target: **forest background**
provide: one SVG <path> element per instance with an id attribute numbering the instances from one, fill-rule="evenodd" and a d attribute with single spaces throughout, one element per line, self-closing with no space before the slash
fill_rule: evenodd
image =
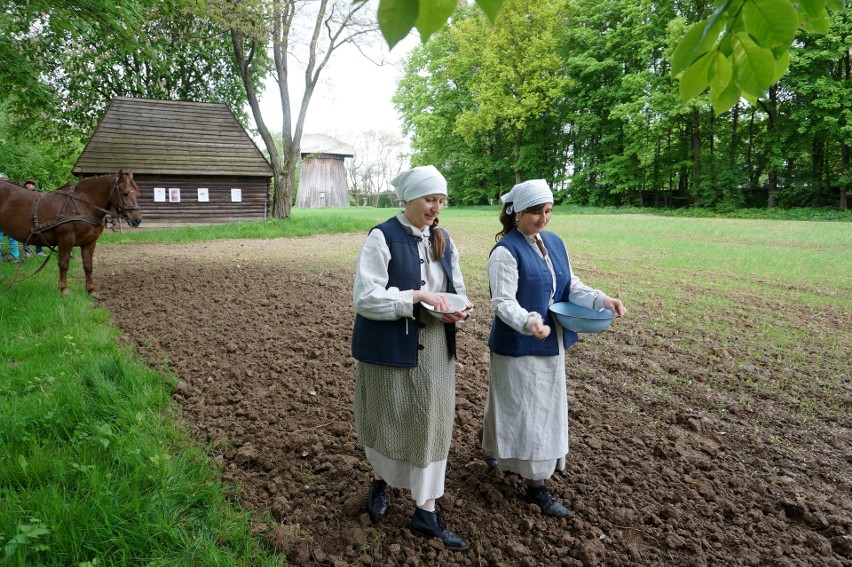
<path id="1" fill-rule="evenodd" d="M 693 23 L 715 12 L 713 2 L 548 0 L 533 3 L 507 0 L 493 23 L 476 7 L 461 3 L 448 22 L 411 53 L 394 99 L 411 146 L 411 164 L 435 163 L 448 178 L 455 204 L 488 204 L 520 179 L 545 178 L 554 186 L 560 202 L 581 205 L 704 209 L 724 212 L 746 207 L 774 208 L 821 207 L 844 211 L 852 174 L 849 167 L 852 124 L 852 20 L 848 3 L 835 3 L 823 34 L 800 30 L 790 48 L 786 73 L 758 98 L 739 99 L 723 112 L 705 92 L 684 102 L 682 81 L 672 75 L 672 54 Z M 71 167 L 113 96 L 226 102 L 249 130 L 263 132 L 262 117 L 246 114 L 247 103 L 269 74 L 281 70 L 272 36 L 257 34 L 264 2 L 102 0 L 0 3 L 0 76 L 9 87 L 0 93 L 0 170 L 13 181 L 34 177 L 46 188 L 71 180 Z M 287 119 L 275 141 L 264 138 L 285 203 L 273 211 L 275 217 L 288 216 L 295 194 L 295 167 L 301 121 Z M 362 3 L 333 3 L 348 42 L 379 36 L 375 18 L 360 13 L 357 22 L 343 7 Z M 305 58 L 316 63 L 316 77 L 335 44 Z M 285 104 L 298 116 L 311 100 L 309 94 Z M 298 1 L 271 4 L 298 7 Z"/>

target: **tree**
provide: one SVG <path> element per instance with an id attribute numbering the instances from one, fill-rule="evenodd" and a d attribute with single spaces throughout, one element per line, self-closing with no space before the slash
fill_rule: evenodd
<path id="1" fill-rule="evenodd" d="M 348 160 L 346 167 L 347 180 L 356 205 L 379 206 L 381 194 L 393 190 L 390 181 L 400 173 L 407 158 L 404 152 L 404 142 L 397 134 L 370 130 L 357 136 L 354 144 L 355 148 L 355 156 Z"/>
<path id="2" fill-rule="evenodd" d="M 196 9 L 193 0 L 138 0 L 137 9 L 140 19 L 137 27 L 126 32 L 132 40 L 127 49 L 113 43 L 112 36 L 98 33 L 79 36 L 60 32 L 53 34 L 56 69 L 47 75 L 46 82 L 57 92 L 63 93 L 65 104 L 64 117 L 83 128 L 88 135 L 114 96 L 132 96 L 164 100 L 182 100 L 226 103 L 244 123 L 245 96 L 236 65 L 233 61 L 230 40 L 207 14 Z"/>
<path id="3" fill-rule="evenodd" d="M 786 72 L 789 62 L 789 50 L 798 29 L 824 34 L 828 31 L 830 20 L 826 5 L 837 11 L 843 9 L 845 0 L 717 0 L 718 7 L 711 15 L 692 26 L 680 42 L 673 56 L 671 72 L 673 76 L 681 75 L 681 95 L 685 101 L 694 98 L 709 86 L 711 100 L 717 113 L 730 109 L 742 97 L 753 103 Z M 379 25 L 388 44 L 393 46 L 414 27 L 418 29 L 424 42 L 445 23 L 455 9 L 455 1 L 448 0 L 382 0 L 379 11 Z M 475 0 L 493 23 L 501 9 L 509 0 Z"/>
<path id="4" fill-rule="evenodd" d="M 0 76 L 8 79 L 7 88 L 0 92 L 0 122 L 5 131 L 4 162 L 17 164 L 17 172 L 6 174 L 37 178 L 44 183 L 60 184 L 71 178 L 70 169 L 84 142 L 114 96 L 138 96 L 150 98 L 226 102 L 242 119 L 245 97 L 230 50 L 230 40 L 203 12 L 193 11 L 196 6 L 194 0 L 63 0 L 57 1 L 35 0 L 27 3 L 16 3 L 0 10 L 0 22 L 9 33 L 0 38 L 0 50 L 13 57 L 0 61 Z"/>
<path id="5" fill-rule="evenodd" d="M 693 25 L 686 33 L 672 56 L 672 76 L 680 75 L 681 95 L 687 101 L 710 87 L 710 101 L 718 114 L 734 106 L 741 97 L 753 104 L 787 72 L 790 60 L 790 49 L 799 27 L 809 32 L 823 34 L 828 32 L 830 22 L 827 4 L 837 11 L 843 8 L 843 0 L 807 0 L 795 2 L 788 0 L 725 0 L 710 16 Z"/>
<path id="6" fill-rule="evenodd" d="M 441 28 L 456 9 L 458 4 L 457 0 L 381 0 L 378 12 L 378 22 L 382 33 L 389 46 L 392 47 L 406 36 L 412 28 L 416 27 L 420 33 L 422 41 L 426 42 L 430 36 Z M 477 4 L 493 23 L 505 0 L 475 0 Z"/>
<path id="7" fill-rule="evenodd" d="M 479 134 L 489 132 L 498 125 L 506 131 L 511 149 L 511 165 L 515 183 L 521 183 L 523 170 L 522 156 L 527 128 L 534 123 L 548 120 L 571 80 L 563 73 L 562 62 L 554 50 L 566 11 L 566 3 L 562 0 L 544 0 L 533 5 L 523 0 L 505 0 L 500 17 L 493 27 L 479 17 L 464 19 L 452 27 L 451 34 L 457 46 L 457 52 L 450 62 L 462 74 L 471 74 L 468 86 L 472 96 L 472 105 L 461 112 L 456 121 L 455 129 L 468 140 Z"/>
<path id="8" fill-rule="evenodd" d="M 850 145 L 852 141 L 852 44 L 852 8 L 837 13 L 832 20 L 829 32 L 823 35 L 805 34 L 792 53 L 790 71 L 781 81 L 782 87 L 790 94 L 787 112 L 779 126 L 779 146 L 785 148 L 788 182 L 786 187 L 778 193 L 779 204 L 802 203 L 815 206 L 834 204 L 841 210 L 847 210 L 847 193 L 852 183 L 852 170 L 850 166 Z"/>
<path id="9" fill-rule="evenodd" d="M 0 99 L 13 96 L 17 93 L 26 93 L 30 105 L 47 108 L 55 102 L 50 91 L 39 81 L 42 73 L 51 69 L 44 57 L 45 51 L 43 42 L 34 40 L 37 34 L 34 28 L 57 33 L 63 30 L 79 35 L 90 35 L 94 33 L 112 37 L 114 43 L 125 45 L 136 45 L 126 30 L 133 29 L 140 20 L 135 3 L 112 0 L 31 0 L 27 2 L 0 2 L 0 55 L 0 80 L 5 87 L 0 93 Z"/>
<path id="10" fill-rule="evenodd" d="M 251 110 L 260 135 L 266 147 L 272 164 L 275 188 L 271 213 L 274 218 L 288 217 L 291 213 L 297 165 L 300 153 L 300 143 L 309 104 L 322 72 L 335 50 L 348 43 L 355 43 L 362 37 L 376 30 L 375 23 L 360 14 L 367 2 L 352 3 L 347 0 L 247 0 L 243 1 L 215 0 L 210 2 L 210 7 L 216 11 L 220 20 L 228 25 L 234 53 Z M 269 72 L 276 79 L 283 118 L 281 128 L 283 151 L 279 151 L 260 110 L 257 82 Z M 292 67 L 291 57 L 300 58 L 305 67 L 304 75 L 305 89 L 299 105 L 293 105 L 288 80 Z M 260 60 L 271 45 L 273 63 L 271 67 Z M 307 38 L 300 35 L 304 29 L 311 30 Z"/>
<path id="11" fill-rule="evenodd" d="M 521 24 L 488 27 L 476 9 L 459 9 L 447 25 L 411 54 L 394 100 L 404 119 L 405 132 L 411 134 L 412 164 L 433 163 L 446 173 L 456 202 L 482 204 L 498 194 L 504 180 L 514 179 L 516 168 L 524 178 L 544 177 L 556 187 L 568 176 L 572 203 L 604 205 L 691 206 L 724 209 L 768 204 L 773 197 L 781 207 L 802 204 L 825 205 L 823 186 L 843 190 L 849 117 L 848 68 L 850 46 L 846 11 L 836 12 L 828 35 L 803 34 L 791 53 L 791 72 L 754 105 L 736 104 L 730 112 L 715 113 L 706 93 L 684 102 L 670 70 L 671 52 L 684 35 L 689 20 L 700 19 L 708 6 L 701 0 L 694 3 L 612 0 L 603 6 L 593 0 L 568 0 L 560 17 L 563 25 L 548 37 L 563 88 L 546 111 L 523 122 L 520 158 L 515 168 L 514 133 L 507 125 L 520 114 L 507 95 L 519 92 L 509 80 L 512 72 L 494 70 L 533 67 L 524 65 L 525 50 L 514 48 Z M 491 45 L 501 45 L 499 63 L 492 63 Z M 814 162 L 813 172 L 803 170 L 808 159 Z M 532 19 L 540 4 L 525 11 Z M 497 22 L 514 17 L 504 11 Z"/>
<path id="12" fill-rule="evenodd" d="M 463 111 L 473 107 L 473 98 L 468 85 L 471 78 L 471 69 L 462 70 L 449 63 L 459 49 L 447 27 L 432 36 L 428 42 L 415 48 L 404 63 L 405 72 L 397 87 L 393 102 L 403 121 L 403 133 L 410 136 L 410 144 L 413 152 L 411 165 L 432 164 L 439 168 L 452 189 L 454 202 L 464 204 L 487 203 L 493 196 L 494 188 L 509 183 L 512 176 L 510 160 L 504 159 L 502 137 L 495 131 L 481 133 L 466 140 L 455 128 L 457 119 Z M 474 16 L 472 10 L 462 9 L 453 15 L 455 23 Z"/>

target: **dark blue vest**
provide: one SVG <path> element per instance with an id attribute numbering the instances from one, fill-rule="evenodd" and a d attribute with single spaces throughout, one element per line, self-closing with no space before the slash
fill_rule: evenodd
<path id="1" fill-rule="evenodd" d="M 546 263 L 530 245 L 524 236 L 517 229 L 513 229 L 498 241 L 492 250 L 502 246 L 510 252 L 517 262 L 519 279 L 516 297 L 519 304 L 528 311 L 534 311 L 542 315 L 544 322 L 551 327 L 552 333 L 543 340 L 517 332 L 498 317 L 494 317 L 488 343 L 490 349 L 498 354 L 506 356 L 546 355 L 558 355 L 559 349 L 557 338 L 555 317 L 549 312 L 548 305 L 553 285 L 551 274 Z M 555 234 L 543 231 L 540 235 L 548 252 L 556 274 L 556 290 L 554 296 L 554 302 L 568 301 L 570 290 L 570 268 L 566 249 L 561 239 Z M 580 338 L 576 332 L 563 329 L 563 341 L 566 350 Z"/>
<path id="2" fill-rule="evenodd" d="M 420 326 L 425 324 L 419 322 L 420 304 L 414 304 L 414 321 L 403 318 L 387 321 L 370 320 L 357 313 L 352 338 L 352 355 L 357 360 L 370 363 L 398 367 L 416 367 L 420 345 L 418 341 Z M 418 238 L 406 232 L 401 223 L 394 217 L 370 230 L 381 230 L 390 251 L 391 258 L 388 265 L 388 279 L 387 288 L 394 287 L 404 290 L 421 288 L 421 261 L 418 251 Z M 446 244 L 446 248 L 440 262 L 447 276 L 447 292 L 456 293 L 452 277 L 452 246 L 448 234 L 443 229 L 437 228 L 443 232 Z M 444 324 L 449 352 L 455 354 L 455 338 L 456 329 L 454 324 Z"/>

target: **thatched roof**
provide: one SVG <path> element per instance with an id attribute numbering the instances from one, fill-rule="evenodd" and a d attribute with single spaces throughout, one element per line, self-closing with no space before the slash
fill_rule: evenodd
<path id="1" fill-rule="evenodd" d="M 110 105 L 72 170 L 76 174 L 97 174 L 129 169 L 138 174 L 249 176 L 273 176 L 270 164 L 225 103 L 208 103 L 117 97 L 111 101 Z"/>
<path id="2" fill-rule="evenodd" d="M 355 153 L 354 147 L 339 140 L 323 134 L 306 134 L 302 136 L 300 146 L 300 153 L 302 157 L 313 154 L 322 154 L 349 157 L 353 157 Z"/>

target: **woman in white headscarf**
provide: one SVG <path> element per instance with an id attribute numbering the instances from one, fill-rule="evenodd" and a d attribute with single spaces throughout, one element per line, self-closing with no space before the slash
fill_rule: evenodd
<path id="1" fill-rule="evenodd" d="M 455 323 L 466 318 L 473 306 L 467 299 L 460 268 L 458 251 L 444 229 L 438 228 L 438 217 L 447 197 L 447 183 L 434 166 L 422 166 L 404 172 L 391 181 L 405 207 L 402 212 L 373 228 L 362 246 L 357 259 L 353 298 L 356 318 L 352 341 L 353 356 L 358 360 L 355 388 L 355 418 L 357 434 L 374 472 L 365 507 L 373 523 L 380 521 L 389 511 L 387 486 L 409 490 L 416 506 L 409 529 L 424 538 L 439 537 L 448 549 L 463 550 L 469 546 L 465 540 L 449 530 L 435 507 L 435 500 L 443 495 L 445 474 L 455 414 Z M 445 313 L 439 320 L 420 306 L 425 302 L 440 312 L 451 311 L 448 300 L 437 292 L 451 292 L 466 298 L 466 310 Z"/>
<path id="2" fill-rule="evenodd" d="M 565 372 L 565 350 L 578 340 L 577 334 L 560 326 L 548 309 L 552 303 L 568 301 L 592 309 L 608 308 L 619 318 L 627 313 L 622 302 L 583 284 L 572 271 L 565 246 L 559 236 L 544 230 L 551 217 L 553 206 L 553 195 L 547 183 L 540 179 L 519 184 L 501 198 L 503 205 L 500 217 L 502 229 L 496 236 L 497 243 L 491 251 L 487 266 L 491 293 L 491 308 L 495 315 L 489 339 L 490 373 L 481 439 L 486 459 L 490 466 L 517 473 L 527 480 L 525 500 L 537 505 L 543 514 L 555 517 L 569 517 L 574 514 L 551 494 L 543 484 L 557 470 L 564 470 L 566 456 L 569 450 L 568 405 Z"/>

